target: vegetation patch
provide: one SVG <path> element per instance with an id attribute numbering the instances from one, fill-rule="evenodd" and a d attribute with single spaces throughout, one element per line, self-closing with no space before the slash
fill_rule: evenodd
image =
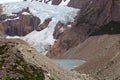
<path id="1" fill-rule="evenodd" d="M 15 48 L 15 45 L 11 43 L 10 44 L 4 43 L 5 44 L 0 44 L 0 74 L 2 74 L 2 77 L 0 77 L 0 80 L 45 80 L 45 74 L 44 76 L 45 71 L 40 67 L 35 66 L 37 65 L 33 65 L 31 64 L 26 62 L 23 57 L 20 50 Z"/>
<path id="2" fill-rule="evenodd" d="M 17 73 L 18 74 L 22 76 L 23 77 L 19 77 L 19 75 L 17 78 L 13 78 L 16 80 L 45 80 L 44 71 L 42 68 L 38 67 L 37 67 L 34 65 L 29 64 L 26 62 L 24 60 L 22 56 L 16 54 L 16 57 L 19 59 L 16 59 L 15 64 L 14 66 L 13 64 L 10 70 L 11 71 L 15 74 Z"/>
<path id="3" fill-rule="evenodd" d="M 6 44 L 2 44 L 4 45 L 0 45 L 0 55 L 3 55 L 8 49 L 8 45 Z"/>

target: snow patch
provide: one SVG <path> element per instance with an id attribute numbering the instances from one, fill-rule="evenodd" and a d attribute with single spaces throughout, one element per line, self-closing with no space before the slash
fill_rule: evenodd
<path id="1" fill-rule="evenodd" d="M 69 0 L 62 0 L 62 2 L 58 5 L 62 6 L 60 5 L 66 5 L 71 1 Z"/>
<path id="2" fill-rule="evenodd" d="M 16 20 L 20 18 L 18 17 L 12 19 L 8 18 L 3 21 L 7 22 L 6 21 Z"/>
<path id="3" fill-rule="evenodd" d="M 22 15 L 31 15 L 31 14 L 27 12 L 23 12 Z"/>
<path id="4" fill-rule="evenodd" d="M 68 28 L 71 28 L 73 26 L 71 25 L 67 25 Z"/>

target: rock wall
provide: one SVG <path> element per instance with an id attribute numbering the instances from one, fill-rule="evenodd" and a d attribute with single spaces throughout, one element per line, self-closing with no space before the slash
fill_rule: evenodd
<path id="1" fill-rule="evenodd" d="M 1 24 L 0 28 L 0 32 L 2 32 L 6 35 L 13 36 L 24 36 L 29 33 L 33 31 L 33 30 L 37 30 L 41 21 L 40 20 L 39 18 L 32 15 L 26 15 L 22 13 L 24 12 L 29 13 L 29 9 L 24 9 L 20 12 L 19 13 L 15 13 L 16 15 L 17 16 L 13 16 L 1 15 L 0 18 L 0 26 Z"/>
<path id="2" fill-rule="evenodd" d="M 81 9 L 83 5 L 84 6 L 85 6 L 87 2 L 88 3 L 92 0 L 70 0 L 69 4 L 68 5 L 68 6 Z"/>
<path id="3" fill-rule="evenodd" d="M 58 58 L 71 48 L 72 48 L 83 42 L 85 40 L 95 32 L 100 30 L 101 28 L 102 27 L 112 21 L 119 22 L 120 22 L 120 4 L 119 6 L 120 0 L 91 0 L 88 4 L 86 1 L 86 5 L 81 7 L 81 10 L 77 17 L 76 16 L 75 24 L 71 25 L 74 26 L 70 29 L 64 32 L 62 35 L 53 47 L 48 53 L 47 55 L 48 57 L 52 57 L 52 58 L 57 56 Z M 79 4 L 78 5 L 79 7 Z"/>

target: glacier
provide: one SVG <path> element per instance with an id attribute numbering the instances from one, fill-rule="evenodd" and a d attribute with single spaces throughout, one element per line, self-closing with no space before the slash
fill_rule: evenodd
<path id="1" fill-rule="evenodd" d="M 59 21 L 65 24 L 67 24 L 69 22 L 74 22 L 74 19 L 78 12 L 79 11 L 81 10 L 73 8 L 72 7 L 62 6 L 49 5 L 47 4 L 34 1 L 33 2 L 27 1 L 22 1 L 20 2 L 5 3 L 2 5 L 3 9 L 3 13 L 1 14 L 5 14 L 9 16 L 14 15 L 12 16 L 16 15 L 12 13 L 16 13 L 22 11 L 22 9 L 29 8 L 30 12 L 30 14 L 31 14 L 39 18 L 40 18 L 41 22 L 42 23 L 43 23 L 45 19 L 52 18 L 52 20 L 49 24 L 47 28 L 46 28 L 41 31 L 35 31 L 35 30 L 23 37 L 18 37 L 14 36 L 16 37 L 7 36 L 7 38 L 19 38 L 27 42 L 35 48 L 38 52 L 42 53 L 46 53 L 50 47 L 54 44 L 55 40 L 53 37 L 54 30 L 56 25 L 58 22 Z M 29 13 L 24 12 L 24 14 L 28 14 Z"/>
<path id="2" fill-rule="evenodd" d="M 15 2 L 22 1 L 24 0 L 0 0 L 1 5 L 3 3 Z"/>

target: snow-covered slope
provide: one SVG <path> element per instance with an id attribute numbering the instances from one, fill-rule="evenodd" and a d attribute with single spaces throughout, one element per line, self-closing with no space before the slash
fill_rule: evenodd
<path id="1" fill-rule="evenodd" d="M 65 6 L 60 6 L 48 5 L 43 3 L 32 1 L 34 2 L 27 1 L 29 2 L 24 1 L 22 2 L 10 3 L 6 3 L 2 5 L 3 9 L 3 13 L 1 14 L 5 14 L 9 16 L 11 15 L 15 15 L 12 13 L 16 13 L 20 11 L 25 8 L 29 8 L 30 12 L 30 14 L 31 14 L 40 18 L 42 22 L 46 19 L 48 18 L 52 18 L 52 20 L 49 24 L 47 28 L 43 29 L 44 30 L 37 32 L 39 31 L 34 31 L 30 33 L 24 37 L 22 37 L 20 38 L 26 41 L 32 45 L 34 47 L 40 52 L 44 52 L 48 50 L 46 49 L 49 49 L 50 46 L 54 44 L 55 39 L 53 38 L 53 34 L 55 27 L 58 22 L 59 21 L 60 21 L 65 24 L 69 22 L 73 22 L 74 21 L 74 17 L 76 16 L 78 11 L 80 10 L 78 9 L 76 9 Z"/>
<path id="2" fill-rule="evenodd" d="M 36 1 L 36 2 L 42 2 L 43 3 L 49 4 L 52 5 L 52 3 L 59 1 L 58 3 L 59 3 L 59 5 L 67 5 L 70 2 L 70 0 L 26 0 L 29 1 L 29 2 Z M 9 3 L 9 2 L 18 2 L 18 1 L 24 1 L 24 0 L 0 0 L 0 4 L 2 4 L 2 3 Z M 60 3 L 59 3 L 60 2 Z M 54 4 L 53 4 L 54 5 Z"/>
<path id="3" fill-rule="evenodd" d="M 58 5 L 66 5 L 71 1 L 69 0 L 62 0 L 62 2 Z"/>
<path id="4" fill-rule="evenodd" d="M 29 1 L 35 1 L 44 3 L 52 5 L 53 4 L 54 6 L 54 3 L 60 5 L 66 5 L 71 1 L 69 0 L 26 0 Z"/>
<path id="5" fill-rule="evenodd" d="M 0 4 L 4 3 L 13 2 L 24 1 L 22 0 L 0 0 Z"/>

